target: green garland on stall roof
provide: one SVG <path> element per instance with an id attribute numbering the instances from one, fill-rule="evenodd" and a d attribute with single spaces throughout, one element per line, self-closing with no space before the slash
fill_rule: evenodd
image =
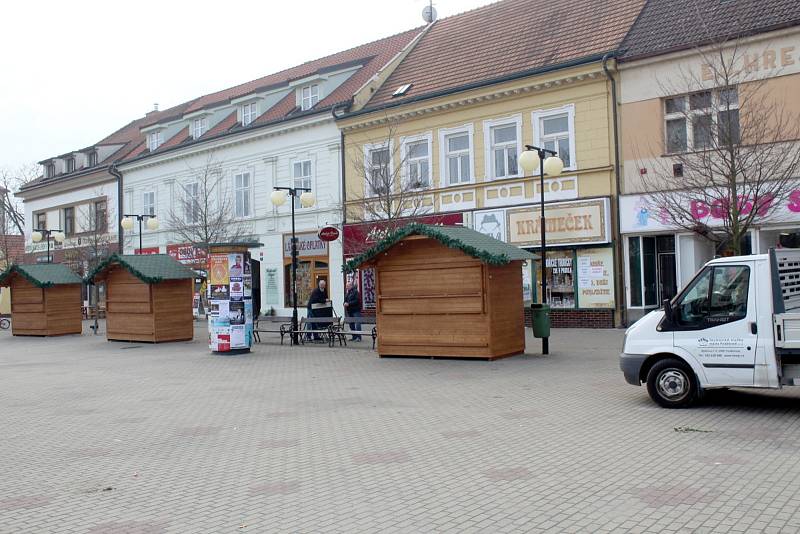
<path id="1" fill-rule="evenodd" d="M 86 276 L 85 281 L 87 282 L 93 282 L 94 277 L 113 263 L 117 262 L 137 278 L 148 284 L 157 284 L 164 280 L 162 277 L 156 276 L 151 277 L 144 274 L 135 268 L 129 263 L 124 260 L 118 255 L 115 253 L 99 264 Z"/>
<path id="2" fill-rule="evenodd" d="M 450 248 L 460 250 L 466 254 L 476 258 L 487 264 L 494 265 L 507 265 L 511 260 L 504 254 L 497 255 L 476 248 L 436 230 L 436 227 L 417 223 L 411 223 L 392 232 L 366 251 L 347 262 L 342 268 L 343 272 L 353 272 L 363 262 L 383 252 L 404 238 L 410 235 L 420 234 L 435 239 L 442 244 Z"/>
<path id="3" fill-rule="evenodd" d="M 21 275 L 29 282 L 35 286 L 41 288 L 48 288 L 56 285 L 51 282 L 42 282 L 34 278 L 28 273 L 15 264 L 13 264 L 7 268 L 6 271 L 0 274 L 0 284 L 4 282 L 11 274 L 15 272 Z"/>

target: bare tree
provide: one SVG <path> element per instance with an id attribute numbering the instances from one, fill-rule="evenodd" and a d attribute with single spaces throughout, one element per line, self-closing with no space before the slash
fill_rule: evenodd
<path id="1" fill-rule="evenodd" d="M 755 55 L 744 51 L 738 39 L 720 42 L 696 51 L 701 67 L 692 71 L 681 69 L 680 75 L 668 83 L 659 83 L 664 98 L 667 156 L 656 159 L 654 172 L 642 175 L 642 187 L 649 195 L 652 209 L 664 221 L 703 236 L 714 243 L 719 253 L 741 254 L 743 239 L 753 224 L 770 220 L 778 206 L 786 200 L 795 188 L 800 166 L 800 121 L 786 106 L 786 95 L 772 93 L 768 78 L 778 73 L 759 70 L 762 54 Z"/>
<path id="2" fill-rule="evenodd" d="M 10 234 L 23 234 L 25 224 L 22 203 L 14 197 L 14 192 L 21 186 L 39 176 L 39 164 L 31 163 L 14 168 L 0 167 L 0 231 L 3 235 Z"/>
<path id="3" fill-rule="evenodd" d="M 191 169 L 192 178 L 188 182 L 178 184 L 178 197 L 169 213 L 169 224 L 172 230 L 179 239 L 207 252 L 210 244 L 237 241 L 252 235 L 251 227 L 236 216 L 235 196 L 230 181 L 225 180 L 221 167 L 210 154 L 205 165 L 200 169 Z"/>
<path id="4" fill-rule="evenodd" d="M 431 186 L 430 151 L 433 147 L 426 141 L 404 143 L 397 135 L 398 125 L 397 121 L 390 121 L 385 136 L 371 140 L 350 154 L 351 163 L 357 175 L 363 176 L 364 190 L 359 192 L 349 191 L 351 201 L 348 208 L 348 220 L 359 222 L 380 221 L 384 231 L 388 232 L 407 222 L 432 211 L 432 199 L 428 192 Z"/>

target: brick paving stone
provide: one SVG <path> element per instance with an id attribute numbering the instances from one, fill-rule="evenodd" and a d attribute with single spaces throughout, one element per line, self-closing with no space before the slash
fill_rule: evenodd
<path id="1" fill-rule="evenodd" d="M 248 356 L 212 356 L 204 345 L 204 330 L 199 328 L 194 342 L 156 345 L 111 343 L 91 335 L 48 339 L 15 337 L 0 331 L 0 532 L 170 532 L 627 532 L 800 531 L 800 423 L 800 394 L 791 389 L 779 392 L 736 391 L 716 392 L 692 410 L 663 410 L 651 403 L 644 389 L 625 385 L 616 360 L 622 332 L 602 330 L 554 330 L 550 356 L 538 355 L 539 342 L 528 338 L 529 355 L 492 362 L 377 358 L 369 348 L 286 347 L 267 337 Z M 678 433 L 674 427 L 706 428 L 709 433 Z"/>

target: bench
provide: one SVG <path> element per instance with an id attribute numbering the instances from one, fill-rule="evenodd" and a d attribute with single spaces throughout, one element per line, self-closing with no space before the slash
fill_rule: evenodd
<path id="1" fill-rule="evenodd" d="M 256 342 L 261 342 L 259 333 L 279 333 L 281 337 L 281 344 L 283 344 L 283 337 L 291 330 L 292 316 L 259 316 L 254 321 L 254 326 L 253 335 Z"/>
<path id="2" fill-rule="evenodd" d="M 305 341 L 310 339 L 312 335 L 319 336 L 328 341 L 329 347 L 333 347 L 335 338 L 338 337 L 341 346 L 342 344 L 342 338 L 336 334 L 340 326 L 340 317 L 304 317 L 300 319 L 300 323 L 296 332 L 288 328 L 287 333 L 291 334 L 296 333 L 301 344 L 305 344 Z"/>
<path id="3" fill-rule="evenodd" d="M 372 339 L 372 349 L 375 349 L 377 334 L 376 317 L 343 317 L 339 328 L 336 333 L 340 338 L 344 338 L 346 344 L 346 336 L 370 336 Z M 355 325 L 355 329 L 351 328 Z"/>

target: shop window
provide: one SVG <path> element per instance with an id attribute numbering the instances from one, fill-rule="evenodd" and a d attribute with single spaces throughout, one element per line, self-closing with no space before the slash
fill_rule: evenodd
<path id="1" fill-rule="evenodd" d="M 548 287 L 548 302 L 552 308 L 575 308 L 576 304 L 573 265 L 574 256 L 573 251 L 558 251 L 548 253 L 546 261 L 546 272 Z"/>
<path id="2" fill-rule="evenodd" d="M 613 309 L 615 305 L 613 251 L 610 247 L 593 249 L 577 249 L 577 267 L 575 273 L 578 294 L 577 303 L 578 307 L 582 309 Z"/>
<path id="3" fill-rule="evenodd" d="M 641 258 L 641 238 L 638 236 L 628 238 L 629 248 L 629 272 L 630 304 L 631 307 L 642 307 L 642 281 Z"/>
<path id="4" fill-rule="evenodd" d="M 658 304 L 657 285 L 657 278 L 656 245 L 654 237 L 642 237 L 642 253 L 644 280 L 644 298 L 645 306 L 654 306 Z"/>

